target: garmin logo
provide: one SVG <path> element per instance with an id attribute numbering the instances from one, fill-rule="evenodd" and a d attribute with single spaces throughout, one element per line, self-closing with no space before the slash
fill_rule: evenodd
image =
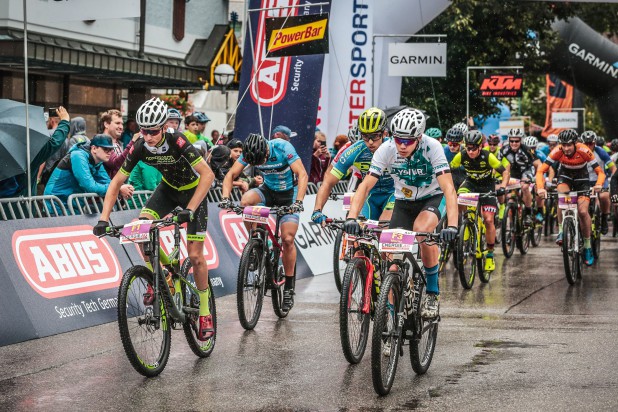
<path id="1" fill-rule="evenodd" d="M 443 56 L 399 56 L 393 55 L 395 56 L 391 56 L 390 61 L 393 64 L 444 64 L 444 60 L 445 60 Z"/>
<path id="2" fill-rule="evenodd" d="M 582 48 L 576 43 L 572 43 L 568 46 L 569 52 L 570 52 L 584 61 L 595 67 L 606 74 L 610 75 L 614 78 L 618 78 L 618 68 L 614 66 L 617 63 L 611 64 L 603 60 L 591 53 Z"/>

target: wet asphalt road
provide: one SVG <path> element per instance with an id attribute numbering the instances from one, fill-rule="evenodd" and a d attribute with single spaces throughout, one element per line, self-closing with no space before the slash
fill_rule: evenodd
<path id="1" fill-rule="evenodd" d="M 560 250 L 548 241 L 522 257 L 518 252 L 507 262 L 498 251 L 497 268 L 489 285 L 475 284 L 471 291 L 463 291 L 454 271 L 441 279 L 442 303 L 438 345 L 428 374 L 417 377 L 411 369 L 408 351 L 400 361 L 393 389 L 387 397 L 376 396 L 371 383 L 370 346 L 360 364 L 352 367 L 345 361 L 340 346 L 338 319 L 338 295 L 331 274 L 297 282 L 296 306 L 286 320 L 277 320 L 267 299 L 257 329 L 246 333 L 238 323 L 234 295 L 218 299 L 218 339 L 212 357 L 200 361 L 191 353 L 180 330 L 173 333 L 170 362 L 158 378 L 146 379 L 134 371 L 124 355 L 115 323 L 0 348 L 0 411 L 165 410 L 325 410 L 356 411 L 406 410 L 509 411 L 532 410 L 618 410 L 618 240 L 605 237 L 601 262 L 585 270 L 582 282 L 570 287 L 564 278 Z"/>

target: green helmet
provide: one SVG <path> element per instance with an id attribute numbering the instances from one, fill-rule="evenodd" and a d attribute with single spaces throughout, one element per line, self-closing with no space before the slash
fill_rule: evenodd
<path id="1" fill-rule="evenodd" d="M 425 133 L 426 135 L 433 138 L 437 139 L 441 139 L 442 137 L 442 133 L 440 129 L 438 128 L 430 128 L 425 131 Z"/>

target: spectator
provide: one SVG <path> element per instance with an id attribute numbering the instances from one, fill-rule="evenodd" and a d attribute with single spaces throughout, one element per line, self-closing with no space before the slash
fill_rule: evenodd
<path id="1" fill-rule="evenodd" d="M 238 159 L 242 153 L 242 149 L 243 145 L 241 141 L 237 139 L 233 139 L 228 142 L 226 146 L 231 150 L 231 154 L 230 156 L 234 161 L 238 160 Z"/>
<path id="2" fill-rule="evenodd" d="M 180 111 L 174 108 L 168 108 L 168 118 L 166 123 L 163 128 L 169 133 L 173 133 L 179 131 L 180 125 L 182 118 Z"/>
<path id="3" fill-rule="evenodd" d="M 210 120 L 205 113 L 201 112 L 194 112 L 193 115 L 196 119 L 198 124 L 198 131 L 196 134 L 198 139 L 201 140 L 206 141 L 209 147 L 209 151 L 214 145 L 215 140 L 211 140 L 211 138 L 204 135 L 204 130 L 205 132 L 206 125 Z"/>
<path id="4" fill-rule="evenodd" d="M 155 168 L 140 161 L 132 171 L 129 177 L 129 184 L 133 186 L 135 190 L 147 190 L 154 191 L 162 179 L 162 174 Z"/>
<path id="5" fill-rule="evenodd" d="M 276 138 L 280 138 L 289 142 L 291 138 L 291 137 L 295 137 L 297 135 L 296 133 L 291 131 L 291 129 L 286 126 L 281 125 L 277 125 L 272 131 L 271 137 L 274 139 Z"/>
<path id="6" fill-rule="evenodd" d="M 103 113 L 100 118 L 100 128 L 102 129 L 102 133 L 111 137 L 113 143 L 114 149 L 111 153 L 107 161 L 104 161 L 104 166 L 110 178 L 113 178 L 120 168 L 134 143 L 140 135 L 139 133 L 135 133 L 131 140 L 123 150 L 122 143 L 120 139 L 123 132 L 123 119 L 120 111 L 112 109 Z"/>
<path id="7" fill-rule="evenodd" d="M 56 116 L 48 116 L 47 122 L 46 123 L 50 136 L 54 133 L 58 125 L 61 120 L 59 113 L 58 112 Z"/>
<path id="8" fill-rule="evenodd" d="M 36 172 L 41 170 L 41 166 L 45 164 L 44 162 L 60 148 L 67 138 L 70 126 L 69 122 L 70 118 L 68 112 L 62 106 L 57 109 L 60 121 L 50 138 L 36 156 L 32 159 L 30 164 L 31 174 L 31 179 L 29 183 L 31 188 L 31 194 L 36 196 L 37 190 L 37 181 L 40 174 Z M 0 185 L 3 189 L 3 197 L 9 197 L 28 196 L 28 181 L 27 172 L 0 181 Z"/>
<path id="9" fill-rule="evenodd" d="M 72 147 L 67 155 L 62 159 L 54 170 L 44 191 L 44 195 L 56 195 L 67 207 L 67 200 L 70 195 L 76 193 L 95 193 L 103 197 L 106 193 L 111 180 L 104 168 L 104 162 L 108 160 L 115 149 L 115 145 L 110 136 L 103 134 L 98 134 L 89 142 L 80 143 Z M 131 197 L 134 189 L 132 185 L 126 184 L 121 187 L 120 193 L 125 199 Z"/>
<path id="10" fill-rule="evenodd" d="M 138 125 L 134 119 L 128 119 L 123 133 L 122 134 L 120 139 L 122 143 L 122 147 L 125 148 L 129 144 L 133 137 L 135 133 L 139 131 Z"/>
<path id="11" fill-rule="evenodd" d="M 216 130 L 212 130 L 211 135 L 211 141 L 215 144 L 221 144 L 223 145 L 227 144 L 227 137 L 225 136 L 221 136 L 219 131 L 215 129 Z"/>
<path id="12" fill-rule="evenodd" d="M 243 145 L 241 141 L 237 139 L 231 139 L 227 144 L 227 146 L 231 151 L 230 157 L 234 162 L 239 159 L 242 153 L 242 149 Z M 258 174 L 251 178 L 246 172 L 251 168 L 247 167 L 239 177 L 243 181 L 247 182 L 249 189 L 257 187 L 263 183 L 263 177 Z"/>
<path id="13" fill-rule="evenodd" d="M 319 131 L 315 133 L 315 138 L 313 146 L 314 151 L 311 160 L 311 168 L 309 178 L 309 182 L 316 184 L 322 181 L 331 159 L 331 156 L 326 145 L 326 135 L 322 132 Z"/>
<path id="14" fill-rule="evenodd" d="M 349 140 L 347 135 L 345 135 L 341 134 L 336 136 L 335 140 L 333 143 L 333 147 L 329 149 L 330 154 L 332 159 L 333 158 L 334 158 L 341 148 L 348 143 Z M 316 132 L 317 133 L 315 134 L 320 133 L 322 132 Z"/>
<path id="15" fill-rule="evenodd" d="M 217 185 L 220 186 L 222 181 L 229 170 L 230 167 L 234 160 L 230 158 L 231 152 L 230 148 L 224 145 L 218 145 L 213 148 L 209 157 L 208 158 L 208 162 L 215 176 L 215 180 L 217 181 Z"/>
<path id="16" fill-rule="evenodd" d="M 190 115 L 185 117 L 185 130 L 183 133 L 189 142 L 193 145 L 198 139 L 198 132 L 199 128 L 197 119 L 194 115 Z"/>

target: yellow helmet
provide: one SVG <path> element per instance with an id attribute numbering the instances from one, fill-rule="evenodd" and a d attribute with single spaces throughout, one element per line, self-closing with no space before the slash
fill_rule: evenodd
<path id="1" fill-rule="evenodd" d="M 386 115 L 384 111 L 375 107 L 373 107 L 366 110 L 359 116 L 358 121 L 358 128 L 361 133 L 366 134 L 374 133 L 383 131 L 386 126 Z"/>

